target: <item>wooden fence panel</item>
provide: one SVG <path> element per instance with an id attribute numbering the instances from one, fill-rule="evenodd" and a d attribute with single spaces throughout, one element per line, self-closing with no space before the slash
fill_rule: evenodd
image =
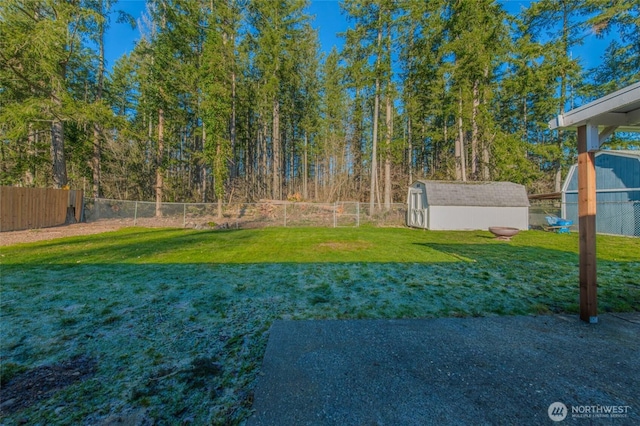
<path id="1" fill-rule="evenodd" d="M 80 221 L 83 203 L 83 191 L 45 188 L 0 187 L 0 232 L 7 231 L 42 228 L 62 225 L 75 221 Z"/>

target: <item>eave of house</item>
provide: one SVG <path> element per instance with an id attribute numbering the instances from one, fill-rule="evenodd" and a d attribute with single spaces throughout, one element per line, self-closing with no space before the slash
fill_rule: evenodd
<path id="1" fill-rule="evenodd" d="M 563 114 L 559 115 L 548 123 L 550 129 L 573 129 L 585 125 L 597 127 L 602 140 L 615 131 L 632 132 L 640 132 L 640 82 L 631 85 Z"/>

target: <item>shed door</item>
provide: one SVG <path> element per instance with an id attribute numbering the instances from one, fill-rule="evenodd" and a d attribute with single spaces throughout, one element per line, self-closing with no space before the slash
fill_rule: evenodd
<path id="1" fill-rule="evenodd" d="M 410 192 L 409 219 L 409 226 L 423 228 L 426 226 L 426 211 L 423 205 L 423 193 L 422 189 L 416 188 L 412 188 Z"/>

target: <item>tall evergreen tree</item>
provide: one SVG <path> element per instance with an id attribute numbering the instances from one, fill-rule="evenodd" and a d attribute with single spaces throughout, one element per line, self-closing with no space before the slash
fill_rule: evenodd
<path id="1" fill-rule="evenodd" d="M 334 201 L 339 198 L 347 177 L 346 138 L 345 129 L 347 99 L 343 86 L 343 69 L 340 65 L 338 52 L 334 48 L 327 57 L 323 66 L 322 97 L 322 119 L 320 136 L 323 162 L 322 167 L 324 179 L 323 183 L 329 187 L 329 192 L 325 197 L 327 201 Z"/>
<path id="2" fill-rule="evenodd" d="M 0 120 L 7 125 L 9 139 L 16 141 L 31 138 L 30 133 L 48 123 L 50 132 L 47 138 L 50 142 L 51 179 L 54 187 L 65 187 L 68 183 L 65 143 L 65 122 L 82 121 L 86 120 L 86 110 L 70 91 L 69 86 L 73 73 L 72 67 L 86 65 L 87 56 L 82 56 L 84 39 L 87 35 L 91 23 L 103 18 L 80 2 L 61 2 L 8 0 L 0 9 L 0 87 L 6 88 L 0 92 L 2 108 Z"/>
<path id="3" fill-rule="evenodd" d="M 259 74 L 258 96 L 260 120 L 266 125 L 266 117 L 270 118 L 271 130 L 270 134 L 271 146 L 271 196 L 275 199 L 281 199 L 285 172 L 283 161 L 283 146 L 282 142 L 281 111 L 286 94 L 287 85 L 291 83 L 295 76 L 290 73 L 295 69 L 295 64 L 291 62 L 295 56 L 296 44 L 305 39 L 302 33 L 309 30 L 309 26 L 303 24 L 311 19 L 305 13 L 305 9 L 308 5 L 307 0 L 295 0 L 287 2 L 274 2 L 267 0 L 252 0 L 249 5 L 249 22 L 252 28 L 251 36 L 255 49 L 254 54 L 255 68 Z"/>
<path id="4" fill-rule="evenodd" d="M 578 59 L 573 56 L 572 51 L 574 47 L 582 44 L 586 33 L 586 21 L 585 16 L 588 11 L 588 5 L 585 0 L 542 0 L 531 5 L 525 12 L 525 20 L 526 30 L 532 41 L 540 43 L 544 46 L 545 53 L 544 59 L 552 69 L 557 81 L 557 113 L 562 114 L 572 107 L 574 90 L 579 81 L 581 69 Z M 561 188 L 563 167 L 567 161 L 564 157 L 565 148 L 569 143 L 567 133 L 559 130 L 555 139 L 556 146 L 553 162 L 555 171 L 554 186 L 555 191 L 559 192 Z"/>
<path id="5" fill-rule="evenodd" d="M 591 26 L 591 30 L 598 38 L 614 34 L 618 36 L 612 38 L 602 57 L 602 62 L 588 72 L 587 79 L 582 86 L 580 93 L 588 99 L 603 96 L 632 83 L 640 80 L 640 19 L 640 4 L 633 0 L 622 0 L 613 2 L 601 0 L 591 0 L 588 4 L 588 9 L 593 15 L 586 23 Z"/>
<path id="6" fill-rule="evenodd" d="M 396 7 L 395 3 L 389 0 L 364 1 L 358 0 L 346 0 L 341 3 L 341 7 L 355 23 L 355 28 L 348 30 L 345 35 L 348 42 L 360 46 L 350 48 L 356 56 L 353 65 L 362 67 L 351 71 L 352 74 L 368 73 L 370 77 L 369 83 L 373 86 L 372 136 L 371 151 L 369 197 L 369 208 L 371 215 L 375 209 L 375 200 L 382 201 L 379 192 L 378 149 L 380 106 L 380 101 L 383 89 L 388 88 L 391 83 L 391 68 L 390 64 L 391 52 L 391 45 L 389 41 L 392 32 Z M 392 92 L 388 91 L 387 96 Z"/>

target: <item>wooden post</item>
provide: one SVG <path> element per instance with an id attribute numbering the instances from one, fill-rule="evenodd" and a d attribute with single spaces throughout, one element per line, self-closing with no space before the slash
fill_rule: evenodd
<path id="1" fill-rule="evenodd" d="M 587 135 L 587 126 L 582 125 L 577 130 L 578 152 L 578 202 L 579 224 L 579 272 L 580 294 L 580 318 L 584 321 L 591 323 L 597 323 L 597 280 L 596 257 L 596 187 L 595 164 L 595 153 L 588 150 Z"/>

